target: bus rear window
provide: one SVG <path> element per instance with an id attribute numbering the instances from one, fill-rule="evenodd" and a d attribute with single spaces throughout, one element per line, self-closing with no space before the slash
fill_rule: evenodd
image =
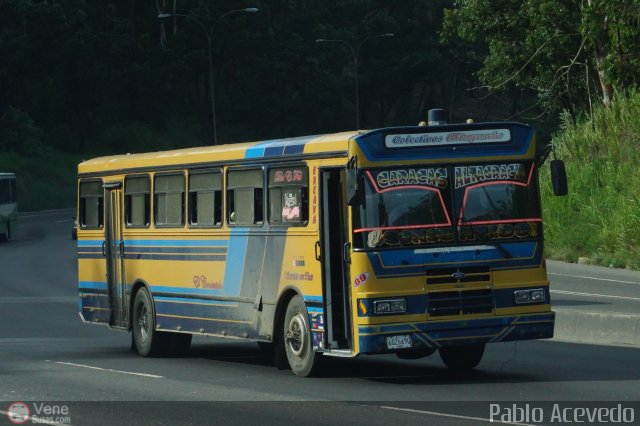
<path id="1" fill-rule="evenodd" d="M 101 229 L 103 225 L 104 193 L 101 181 L 86 181 L 80 183 L 79 200 L 79 224 L 81 228 L 88 229 Z"/>

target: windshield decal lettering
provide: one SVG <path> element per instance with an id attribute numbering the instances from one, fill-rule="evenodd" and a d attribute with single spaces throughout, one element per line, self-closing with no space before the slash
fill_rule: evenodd
<path id="1" fill-rule="evenodd" d="M 376 185 L 381 189 L 385 189 L 393 187 L 404 186 L 423 186 L 435 188 L 446 188 L 448 184 L 448 174 L 446 168 L 421 168 L 419 169 L 407 169 L 387 170 L 381 171 L 376 173 L 375 180 Z"/>
<path id="2" fill-rule="evenodd" d="M 528 179 L 526 171 L 525 165 L 521 163 L 513 164 L 477 165 L 471 166 L 455 167 L 455 188 L 457 189 L 478 183 L 492 181 L 507 181 L 527 183 Z"/>
<path id="3" fill-rule="evenodd" d="M 459 227 L 459 238 L 460 242 L 500 240 L 531 238 L 539 237 L 539 223 L 535 222 L 523 222 L 511 224 L 494 224 L 482 226 L 464 227 Z"/>
<path id="4" fill-rule="evenodd" d="M 416 246 L 428 244 L 438 244 L 454 242 L 455 236 L 453 228 L 423 228 L 421 229 L 389 230 L 375 230 L 368 233 L 367 238 L 367 244 L 369 248 L 383 248 L 407 246 Z"/>

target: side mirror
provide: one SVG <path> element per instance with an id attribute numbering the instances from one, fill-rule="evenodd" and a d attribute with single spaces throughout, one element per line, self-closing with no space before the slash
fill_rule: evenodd
<path id="1" fill-rule="evenodd" d="M 360 204 L 360 192 L 358 182 L 357 169 L 353 168 L 346 170 L 346 204 L 352 206 Z"/>
<path id="2" fill-rule="evenodd" d="M 567 179 L 565 165 L 562 160 L 550 160 L 551 177 L 554 195 L 559 196 L 563 196 L 568 194 L 568 188 Z"/>

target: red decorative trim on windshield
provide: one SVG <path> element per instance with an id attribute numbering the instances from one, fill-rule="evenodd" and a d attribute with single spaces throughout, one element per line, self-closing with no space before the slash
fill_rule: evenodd
<path id="1" fill-rule="evenodd" d="M 472 225 L 500 224 L 530 222 L 542 222 L 541 218 L 514 219 L 482 221 L 477 221 L 463 222 L 462 220 L 464 211 L 466 207 L 469 190 L 481 187 L 503 184 L 510 184 L 528 188 L 531 182 L 535 165 L 532 163 L 531 169 L 528 178 L 527 183 L 517 181 L 505 180 L 485 182 L 466 187 L 462 205 L 459 216 L 458 226 Z"/>
<path id="2" fill-rule="evenodd" d="M 378 194 L 401 189 L 416 189 L 429 191 L 437 193 L 438 196 L 447 221 L 446 223 L 431 224 L 423 225 L 410 225 L 396 226 L 382 227 L 360 228 L 354 230 L 353 233 L 359 233 L 377 230 L 397 230 L 420 229 L 444 227 L 453 226 L 447 210 L 441 193 L 438 189 L 417 185 L 406 185 L 383 189 L 379 188 L 370 171 L 365 172 L 372 184 L 376 192 Z"/>

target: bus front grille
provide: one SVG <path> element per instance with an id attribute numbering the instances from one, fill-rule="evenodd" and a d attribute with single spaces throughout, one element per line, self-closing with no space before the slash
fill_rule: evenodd
<path id="1" fill-rule="evenodd" d="M 426 273 L 426 285 L 451 284 L 472 283 L 476 282 L 489 283 L 491 282 L 491 275 L 489 267 L 463 267 L 459 268 L 448 268 L 428 269 Z"/>
<path id="2" fill-rule="evenodd" d="M 464 290 L 437 292 L 429 292 L 427 295 L 427 314 L 431 317 L 491 313 L 494 309 L 493 291 L 490 289 L 480 289 L 478 290 Z"/>

